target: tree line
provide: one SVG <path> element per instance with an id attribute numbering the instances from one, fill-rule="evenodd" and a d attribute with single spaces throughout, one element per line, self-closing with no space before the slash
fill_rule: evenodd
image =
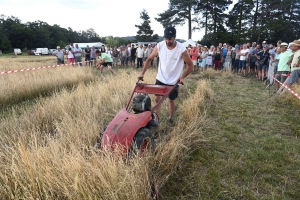
<path id="1" fill-rule="evenodd" d="M 0 50 L 4 51 L 10 51 L 14 48 L 27 49 L 34 49 L 39 47 L 56 48 L 57 45 L 64 46 L 73 42 L 84 43 L 93 42 L 97 42 L 108 43 L 112 46 L 121 44 L 125 44 L 130 41 L 123 40 L 122 38 L 115 38 L 111 36 L 105 37 L 99 37 L 95 30 L 91 28 L 87 30 L 83 31 L 76 31 L 69 27 L 67 28 L 63 28 L 56 24 L 52 25 L 42 21 L 38 21 L 23 23 L 17 17 L 11 16 L 0 15 Z"/>
<path id="2" fill-rule="evenodd" d="M 207 45 L 216 44 L 219 42 L 228 42 L 232 44 L 240 44 L 244 42 L 253 41 L 260 42 L 264 40 L 274 43 L 278 40 L 289 42 L 295 39 L 300 39 L 300 0 L 238 0 L 231 10 L 227 10 L 232 3 L 232 0 L 169 0 L 169 9 L 162 13 L 158 14 L 157 21 L 161 23 L 164 27 L 169 26 L 180 26 L 187 22 L 188 26 L 189 40 L 191 37 L 194 30 L 204 29 L 205 33 L 204 37 L 200 42 Z"/>

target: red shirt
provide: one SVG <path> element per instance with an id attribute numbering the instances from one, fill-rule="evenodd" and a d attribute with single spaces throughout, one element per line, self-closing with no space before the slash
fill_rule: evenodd
<path id="1" fill-rule="evenodd" d="M 194 48 L 190 50 L 191 58 L 193 60 L 197 60 L 198 54 L 199 54 L 199 50 L 198 49 L 194 49 Z M 195 55 L 194 56 L 194 54 L 195 54 Z"/>

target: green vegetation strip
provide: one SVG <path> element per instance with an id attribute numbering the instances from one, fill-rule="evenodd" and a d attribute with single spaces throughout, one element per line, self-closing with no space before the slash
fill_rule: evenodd
<path id="1" fill-rule="evenodd" d="M 271 93 L 270 98 L 268 90 L 264 90 L 265 86 L 253 77 L 244 78 L 235 74 L 225 73 L 205 72 L 200 78 L 209 78 L 211 87 L 214 92 L 214 96 L 207 111 L 207 122 L 204 128 L 204 136 L 208 141 L 202 143 L 199 149 L 194 152 L 187 163 L 179 168 L 179 172 L 166 185 L 162 190 L 165 199 L 300 199 L 300 142 L 299 138 L 300 132 L 300 116 L 299 107 L 292 106 L 280 96 Z"/>

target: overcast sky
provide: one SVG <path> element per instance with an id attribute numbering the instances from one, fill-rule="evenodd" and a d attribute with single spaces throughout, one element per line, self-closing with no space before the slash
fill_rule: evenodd
<path id="1" fill-rule="evenodd" d="M 92 28 L 102 37 L 111 35 L 115 37 L 120 36 L 135 36 L 138 29 L 133 25 L 142 23 L 140 17 L 140 12 L 145 8 L 151 19 L 151 27 L 158 35 L 163 36 L 163 26 L 154 19 L 160 13 L 168 9 L 168 4 L 169 0 L 71 0 L 73 1 L 65 0 L 0 0 L 0 14 L 17 17 L 24 23 L 38 20 L 46 22 L 51 25 L 57 24 L 61 27 L 65 28 L 69 27 L 77 31 Z M 188 28 L 186 23 L 185 25 L 176 27 L 177 31 L 177 38 L 187 40 L 188 38 Z M 203 30 L 192 33 L 192 39 L 198 41 L 204 36 L 204 30 Z"/>

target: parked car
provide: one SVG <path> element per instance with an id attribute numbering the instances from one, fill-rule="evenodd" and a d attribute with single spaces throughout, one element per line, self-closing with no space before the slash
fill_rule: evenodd
<path id="1" fill-rule="evenodd" d="M 17 55 L 22 55 L 22 53 L 21 49 L 17 48 L 14 48 L 14 54 Z"/>
<path id="2" fill-rule="evenodd" d="M 28 55 L 35 55 L 35 50 L 30 50 L 28 53 Z"/>
<path id="3" fill-rule="evenodd" d="M 49 51 L 48 48 L 37 48 L 35 52 L 35 55 L 49 55 Z"/>
<path id="4" fill-rule="evenodd" d="M 49 49 L 49 55 L 52 55 L 56 50 L 57 49 Z"/>

